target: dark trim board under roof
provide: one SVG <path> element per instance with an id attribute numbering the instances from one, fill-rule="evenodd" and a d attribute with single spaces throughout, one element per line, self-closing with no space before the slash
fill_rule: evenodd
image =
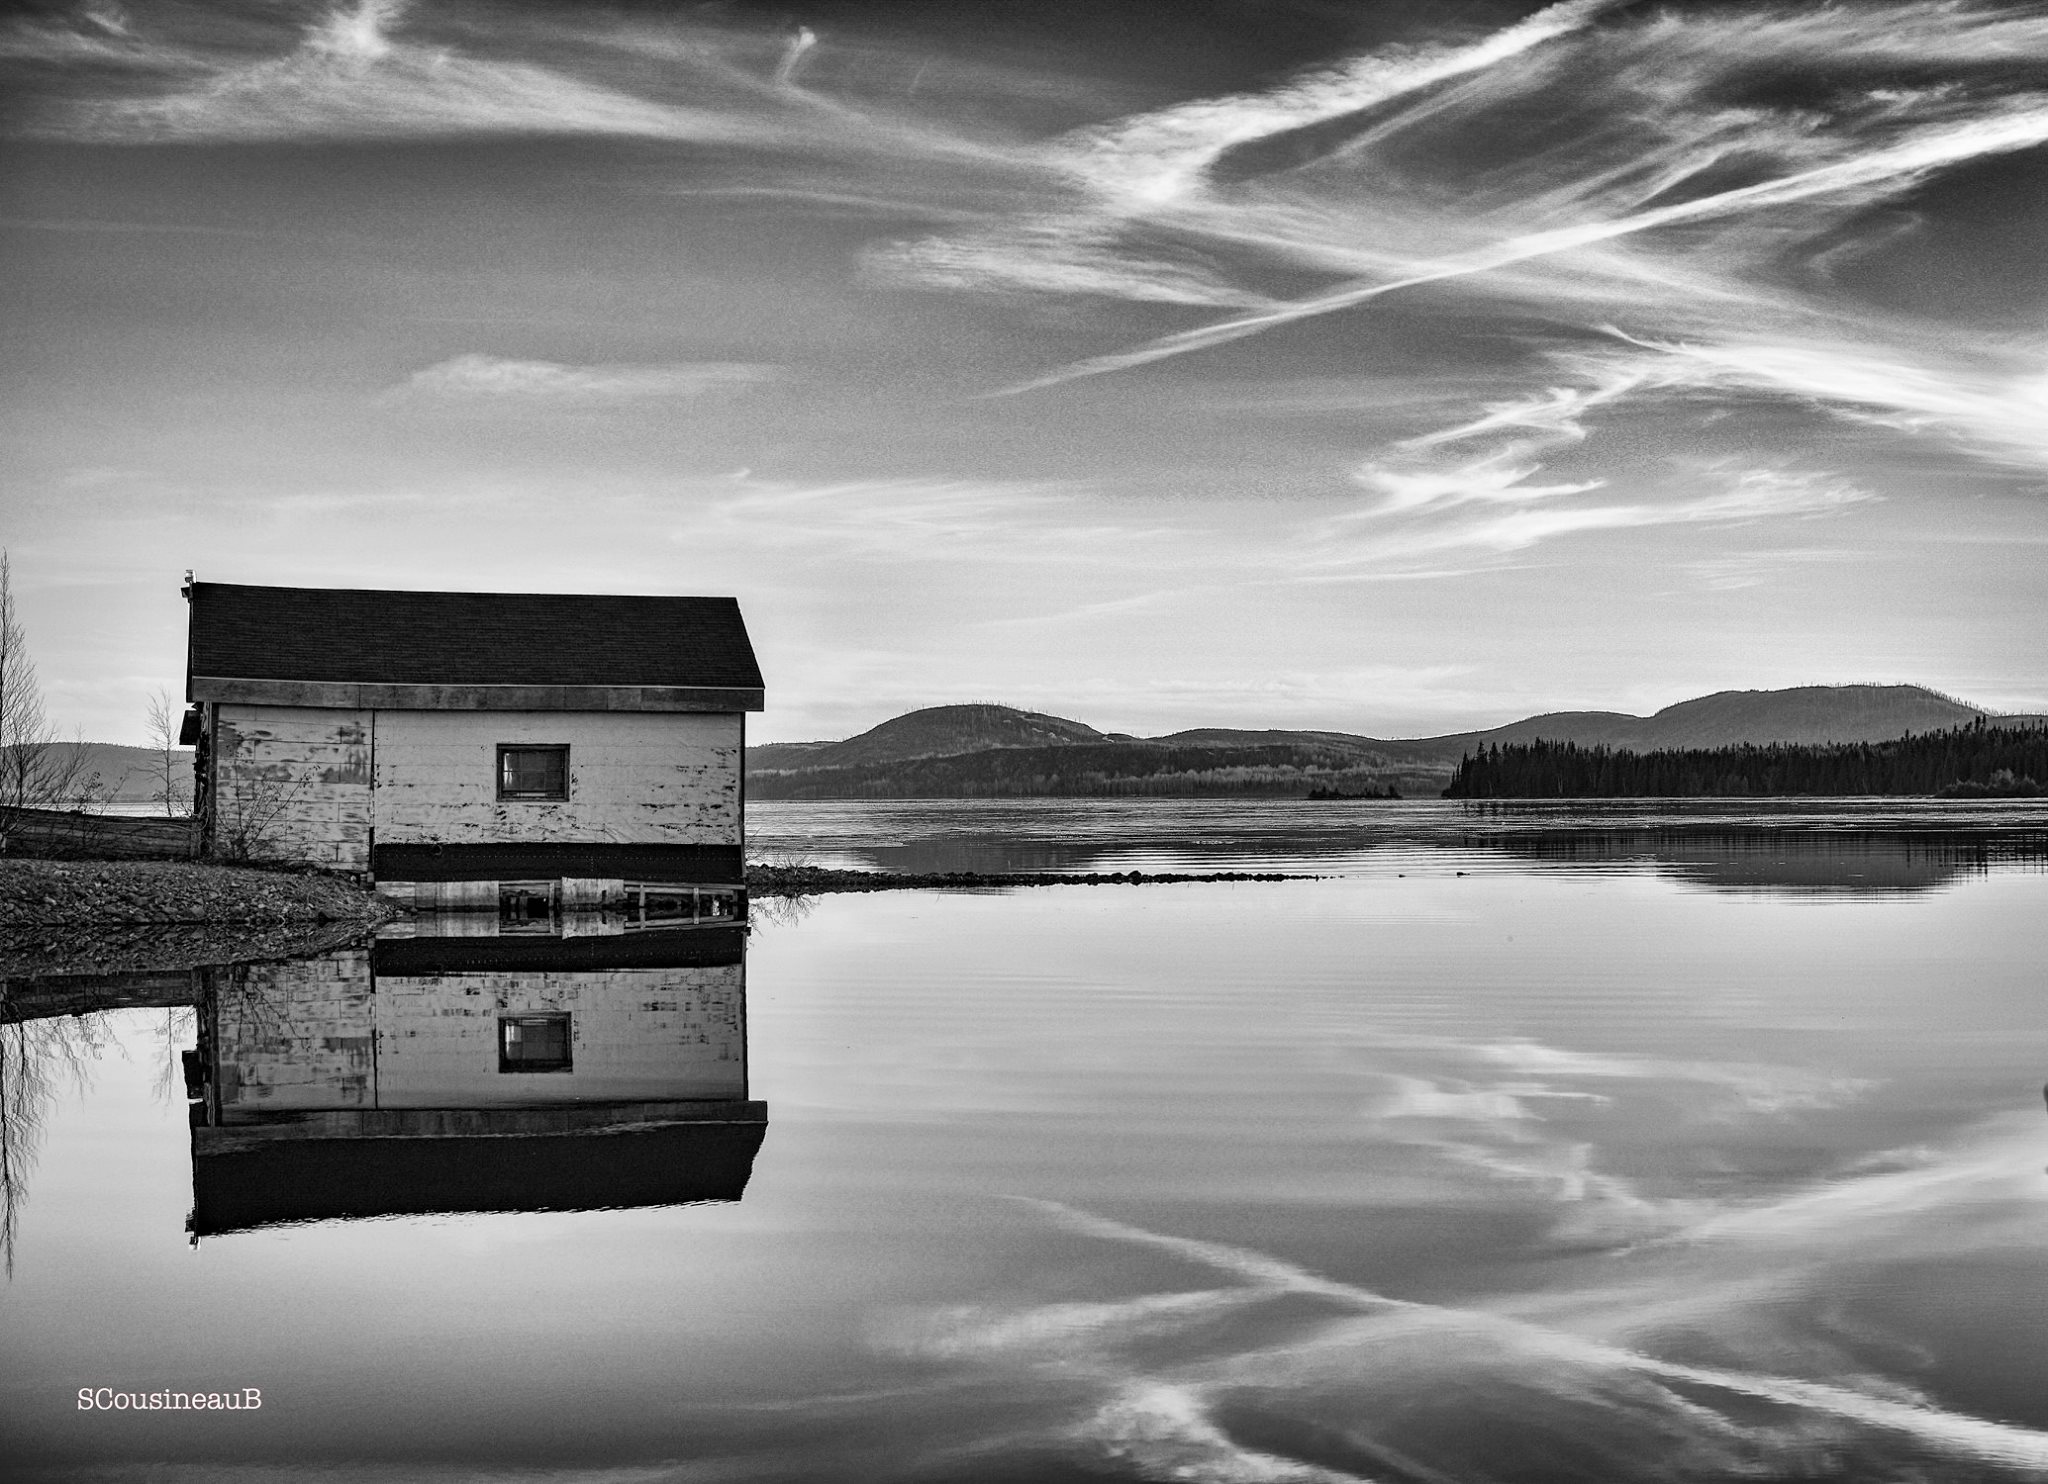
<path id="1" fill-rule="evenodd" d="M 404 709 L 667 711 L 761 710 L 764 683 L 735 598 L 559 594 L 519 594 L 292 588 L 194 582 L 190 588 L 189 700 Z"/>

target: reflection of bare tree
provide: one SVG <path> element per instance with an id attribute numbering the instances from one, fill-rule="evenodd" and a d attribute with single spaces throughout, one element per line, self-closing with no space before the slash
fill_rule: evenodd
<path id="1" fill-rule="evenodd" d="M 185 1102 L 185 1085 L 182 1054 L 186 1046 L 195 1039 L 197 1018 L 195 1008 L 188 1006 L 163 1007 L 161 1022 L 157 1030 L 159 1059 L 151 1094 L 159 1101 L 176 1106 Z"/>
<path id="2" fill-rule="evenodd" d="M 26 1203 L 27 1179 L 37 1155 L 51 1105 L 67 1079 L 82 1092 L 89 1082 L 93 1060 L 110 1040 L 105 1011 L 19 1022 L 0 1022 L 0 1250 L 8 1278 L 12 1277 L 20 1208 Z"/>
<path id="3" fill-rule="evenodd" d="M 815 908 L 816 900 L 815 896 L 798 894 L 774 894 L 749 897 L 748 914 L 752 926 L 793 927 L 805 920 Z"/>
<path id="4" fill-rule="evenodd" d="M 802 850 L 783 848 L 750 851 L 746 864 L 745 874 L 748 885 L 748 917 L 754 926 L 794 927 L 809 916 L 815 905 L 815 897 L 791 883 L 805 871 L 818 869 L 816 859 Z"/>

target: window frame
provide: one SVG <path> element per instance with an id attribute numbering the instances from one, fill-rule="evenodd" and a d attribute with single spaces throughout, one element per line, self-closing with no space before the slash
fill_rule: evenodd
<path id="1" fill-rule="evenodd" d="M 566 743 L 531 744 L 527 743 L 499 743 L 495 752 L 495 787 L 497 800 L 508 802 L 564 802 L 570 799 L 570 745 Z M 561 783 L 559 792 L 507 790 L 506 756 L 517 753 L 552 753 L 560 757 Z"/>
<path id="2" fill-rule="evenodd" d="M 498 1071 L 502 1074 L 544 1074 L 573 1072 L 573 1017 L 571 1012 L 530 1012 L 518 1014 L 501 1014 L 497 1020 Z M 534 1022 L 558 1023 L 562 1030 L 562 1055 L 559 1061 L 525 1061 L 507 1056 L 507 1028 L 515 1024 L 523 1026 Z"/>

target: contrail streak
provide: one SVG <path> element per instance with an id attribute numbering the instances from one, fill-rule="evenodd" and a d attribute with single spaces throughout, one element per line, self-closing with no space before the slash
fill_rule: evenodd
<path id="1" fill-rule="evenodd" d="M 2048 109 L 2036 106 L 1960 125 L 1928 130 L 1896 146 L 1783 177 L 1614 219 L 1518 236 L 1484 252 L 1462 255 L 1401 279 L 1379 282 L 1356 281 L 1334 291 L 1161 338 L 1128 351 L 1088 359 L 988 395 L 1012 395 L 1138 366 L 1256 335 L 1273 328 L 1355 306 L 1399 290 L 1466 277 L 1675 224 L 1892 181 L 1983 156 L 2011 152 L 2048 143 Z"/>

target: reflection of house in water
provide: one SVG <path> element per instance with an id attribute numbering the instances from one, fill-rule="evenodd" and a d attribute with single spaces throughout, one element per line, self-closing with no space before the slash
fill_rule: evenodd
<path id="1" fill-rule="evenodd" d="M 312 959 L 205 970 L 199 1045 L 187 1066 L 192 1097 L 195 1236 L 282 1222 L 434 1212 L 588 1209 L 739 1199 L 765 1131 L 765 1107 L 747 1099 L 743 928 L 708 911 L 703 925 L 646 931 L 643 919 L 550 913 L 544 936 L 520 913 L 420 918 L 371 946 Z"/>

